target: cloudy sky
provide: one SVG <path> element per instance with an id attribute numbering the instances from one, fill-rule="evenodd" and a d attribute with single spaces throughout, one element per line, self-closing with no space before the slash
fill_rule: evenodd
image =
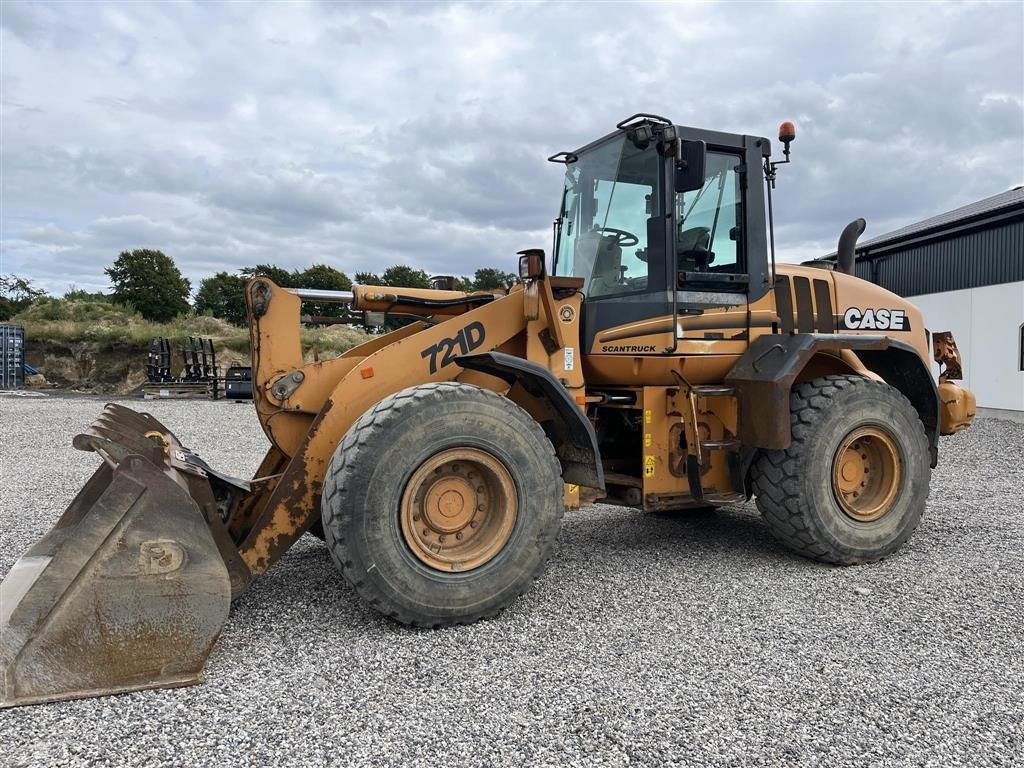
<path id="1" fill-rule="evenodd" d="M 215 271 L 268 261 L 295 268 L 322 261 L 351 273 L 403 261 L 435 273 L 466 273 L 481 265 L 514 269 L 515 251 L 528 246 L 548 246 L 561 186 L 559 169 L 544 158 L 609 132 L 617 121 L 639 110 L 665 114 L 680 124 L 771 136 L 783 118 L 797 122 L 794 163 L 783 169 L 775 201 L 780 257 L 796 260 L 829 252 L 846 221 L 864 215 L 870 236 L 1015 186 L 1024 180 L 1024 8 L 1021 4 L 825 3 L 684 5 L 624 3 L 479 4 L 163 3 L 4 3 L 0 3 L 2 205 L 0 273 L 26 275 L 51 292 L 107 286 L 102 270 L 122 249 L 156 246 L 173 257 L 193 283 Z"/>

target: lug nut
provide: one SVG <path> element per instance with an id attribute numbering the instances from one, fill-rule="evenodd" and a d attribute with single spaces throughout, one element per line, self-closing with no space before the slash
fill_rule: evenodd
<path id="1" fill-rule="evenodd" d="M 413 520 L 415 521 L 419 521 L 421 518 L 422 517 L 418 514 L 417 514 L 413 516 Z"/>
<path id="2" fill-rule="evenodd" d="M 475 520 L 474 520 L 470 522 L 470 526 L 473 528 L 475 528 L 478 526 L 478 522 Z"/>
<path id="3" fill-rule="evenodd" d="M 429 536 L 429 529 L 423 529 L 423 535 L 425 536 Z"/>
<path id="4" fill-rule="evenodd" d="M 457 540 L 461 540 L 464 538 L 464 534 L 462 532 L 458 532 L 456 535 Z"/>
<path id="5" fill-rule="evenodd" d="M 479 504 L 477 507 L 477 511 L 481 511 L 480 512 L 484 511 L 485 508 L 483 504 Z"/>

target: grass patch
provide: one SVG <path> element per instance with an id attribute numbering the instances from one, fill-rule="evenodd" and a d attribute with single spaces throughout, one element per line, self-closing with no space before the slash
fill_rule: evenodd
<path id="1" fill-rule="evenodd" d="M 152 337 L 159 336 L 175 339 L 190 336 L 210 337 L 216 345 L 244 354 L 249 352 L 249 329 L 233 325 L 223 320 L 203 315 L 185 315 L 163 324 L 148 321 L 131 308 L 106 301 L 41 298 L 10 320 L 24 326 L 27 338 L 34 342 L 91 343 L 100 346 L 128 346 L 144 348 Z M 345 326 L 302 328 L 301 334 L 304 348 L 315 347 L 322 356 L 337 355 L 367 340 L 370 336 L 361 330 Z"/>

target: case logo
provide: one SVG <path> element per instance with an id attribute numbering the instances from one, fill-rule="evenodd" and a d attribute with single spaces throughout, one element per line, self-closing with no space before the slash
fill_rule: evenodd
<path id="1" fill-rule="evenodd" d="M 880 330 L 907 331 L 911 330 L 909 320 L 904 309 L 890 309 L 882 308 L 878 309 L 868 308 L 863 310 L 851 306 L 842 317 L 843 328 L 857 330 Z"/>

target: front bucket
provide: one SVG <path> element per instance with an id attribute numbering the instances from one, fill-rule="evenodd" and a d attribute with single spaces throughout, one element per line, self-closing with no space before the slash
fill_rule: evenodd
<path id="1" fill-rule="evenodd" d="M 228 617 L 231 595 L 229 573 L 200 507 L 187 490 L 189 482 L 174 465 L 172 453 L 181 446 L 152 416 L 109 405 L 100 419 L 74 442 L 77 447 L 98 452 L 105 460 L 51 530 L 17 561 L 0 586 L 0 708 L 152 688 L 188 685 L 200 681 L 203 666 Z"/>

